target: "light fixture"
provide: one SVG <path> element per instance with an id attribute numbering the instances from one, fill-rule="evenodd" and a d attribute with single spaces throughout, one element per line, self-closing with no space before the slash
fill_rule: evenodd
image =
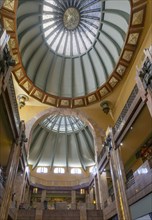
<path id="1" fill-rule="evenodd" d="M 17 96 L 18 104 L 20 109 L 25 106 L 27 100 L 28 102 L 29 98 L 29 97 L 24 94 L 20 94 Z"/>
<path id="2" fill-rule="evenodd" d="M 108 114 L 110 110 L 110 107 L 108 101 L 104 101 L 100 103 L 100 105 L 102 109 L 105 114 Z"/>
<path id="3" fill-rule="evenodd" d="M 33 193 L 36 194 L 37 194 L 38 190 L 38 188 L 33 188 Z"/>
<path id="4" fill-rule="evenodd" d="M 85 194 L 85 189 L 80 189 L 80 194 Z"/>
<path id="5" fill-rule="evenodd" d="M 111 102 L 107 101 L 104 101 L 100 103 L 100 105 L 102 109 L 105 114 L 110 114 L 111 117 L 114 122 L 114 119 L 112 111 L 112 106 Z"/>

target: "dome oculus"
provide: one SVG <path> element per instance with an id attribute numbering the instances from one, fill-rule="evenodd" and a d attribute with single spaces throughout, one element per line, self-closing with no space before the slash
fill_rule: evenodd
<path id="1" fill-rule="evenodd" d="M 102 8 L 102 3 L 99 1 L 88 0 L 84 1 L 73 1 L 69 0 L 65 1 L 48 0 L 44 0 L 43 5 L 42 26 L 45 40 L 50 49 L 56 54 L 67 57 L 79 56 L 83 54 L 89 50 L 93 45 L 97 37 L 100 25 L 100 21 Z"/>
<path id="2" fill-rule="evenodd" d="M 63 20 L 65 28 L 67 28 L 69 30 L 74 30 L 79 25 L 80 15 L 77 9 L 75 8 L 68 8 L 65 12 L 63 18 Z"/>

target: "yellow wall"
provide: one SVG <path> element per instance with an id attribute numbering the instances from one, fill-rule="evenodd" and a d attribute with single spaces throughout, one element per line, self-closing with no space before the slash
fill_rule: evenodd
<path id="1" fill-rule="evenodd" d="M 136 68 L 139 67 L 140 69 L 144 56 L 144 52 L 142 51 L 146 48 L 149 48 L 152 43 L 152 1 L 150 0 L 148 0 L 147 9 L 145 20 L 144 29 L 142 33 L 142 35 L 139 41 L 138 47 L 135 53 L 134 59 L 132 61 L 130 67 L 129 67 L 125 77 L 124 84 L 121 90 L 115 105 L 114 108 L 114 116 L 115 120 L 117 120 L 131 92 L 135 85 L 136 81 L 135 82 L 136 72 Z"/>
<path id="2" fill-rule="evenodd" d="M 29 120 L 31 119 L 38 114 L 38 113 L 47 109 L 51 107 L 49 106 L 35 106 L 25 105 L 24 107 L 19 110 L 19 112 L 21 120 L 24 120 L 25 122 L 25 123 Z"/>

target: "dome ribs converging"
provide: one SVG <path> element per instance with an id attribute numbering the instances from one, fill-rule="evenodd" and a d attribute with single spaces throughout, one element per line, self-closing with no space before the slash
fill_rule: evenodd
<path id="1" fill-rule="evenodd" d="M 112 89 L 109 83 L 112 74 L 114 74 L 114 78 L 118 76 L 114 72 L 124 48 L 125 42 L 127 37 L 130 20 L 131 6 L 129 1 L 120 2 L 116 0 L 111 1 L 109 0 L 104 1 L 98 0 L 69 0 L 65 1 L 61 0 L 48 0 L 26 1 L 26 3 L 19 0 L 18 14 L 17 19 L 19 49 L 22 57 L 22 63 L 28 78 L 39 92 L 44 102 L 58 107 L 62 105 L 72 108 L 76 105 L 82 106 L 101 99 L 99 92 L 103 87 Z M 87 99 L 90 95 L 94 96 L 93 99 Z M 120 76 L 115 81 L 120 82 Z"/>
<path id="2" fill-rule="evenodd" d="M 43 138 L 43 141 L 40 149 L 38 153 L 38 155 L 36 159 L 34 165 L 33 163 L 32 169 L 35 169 L 38 165 L 40 161 L 47 146 L 47 141 L 50 134 L 49 132 L 46 132 Z"/>

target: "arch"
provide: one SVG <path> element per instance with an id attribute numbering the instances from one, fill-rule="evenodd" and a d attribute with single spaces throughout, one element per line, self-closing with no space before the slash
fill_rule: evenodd
<path id="1" fill-rule="evenodd" d="M 26 137 L 28 138 L 28 142 L 26 144 L 26 148 L 27 154 L 29 157 L 29 152 L 31 141 L 32 133 L 34 129 L 40 121 L 47 117 L 47 116 L 55 114 L 59 114 L 61 113 L 65 115 L 70 115 L 75 116 L 79 118 L 89 127 L 93 136 L 96 155 L 97 156 L 100 149 L 102 145 L 102 140 L 105 136 L 105 133 L 102 128 L 101 128 L 90 118 L 83 112 L 77 109 L 72 109 L 50 108 L 41 112 L 40 112 L 36 115 L 30 120 L 26 123 Z"/>

